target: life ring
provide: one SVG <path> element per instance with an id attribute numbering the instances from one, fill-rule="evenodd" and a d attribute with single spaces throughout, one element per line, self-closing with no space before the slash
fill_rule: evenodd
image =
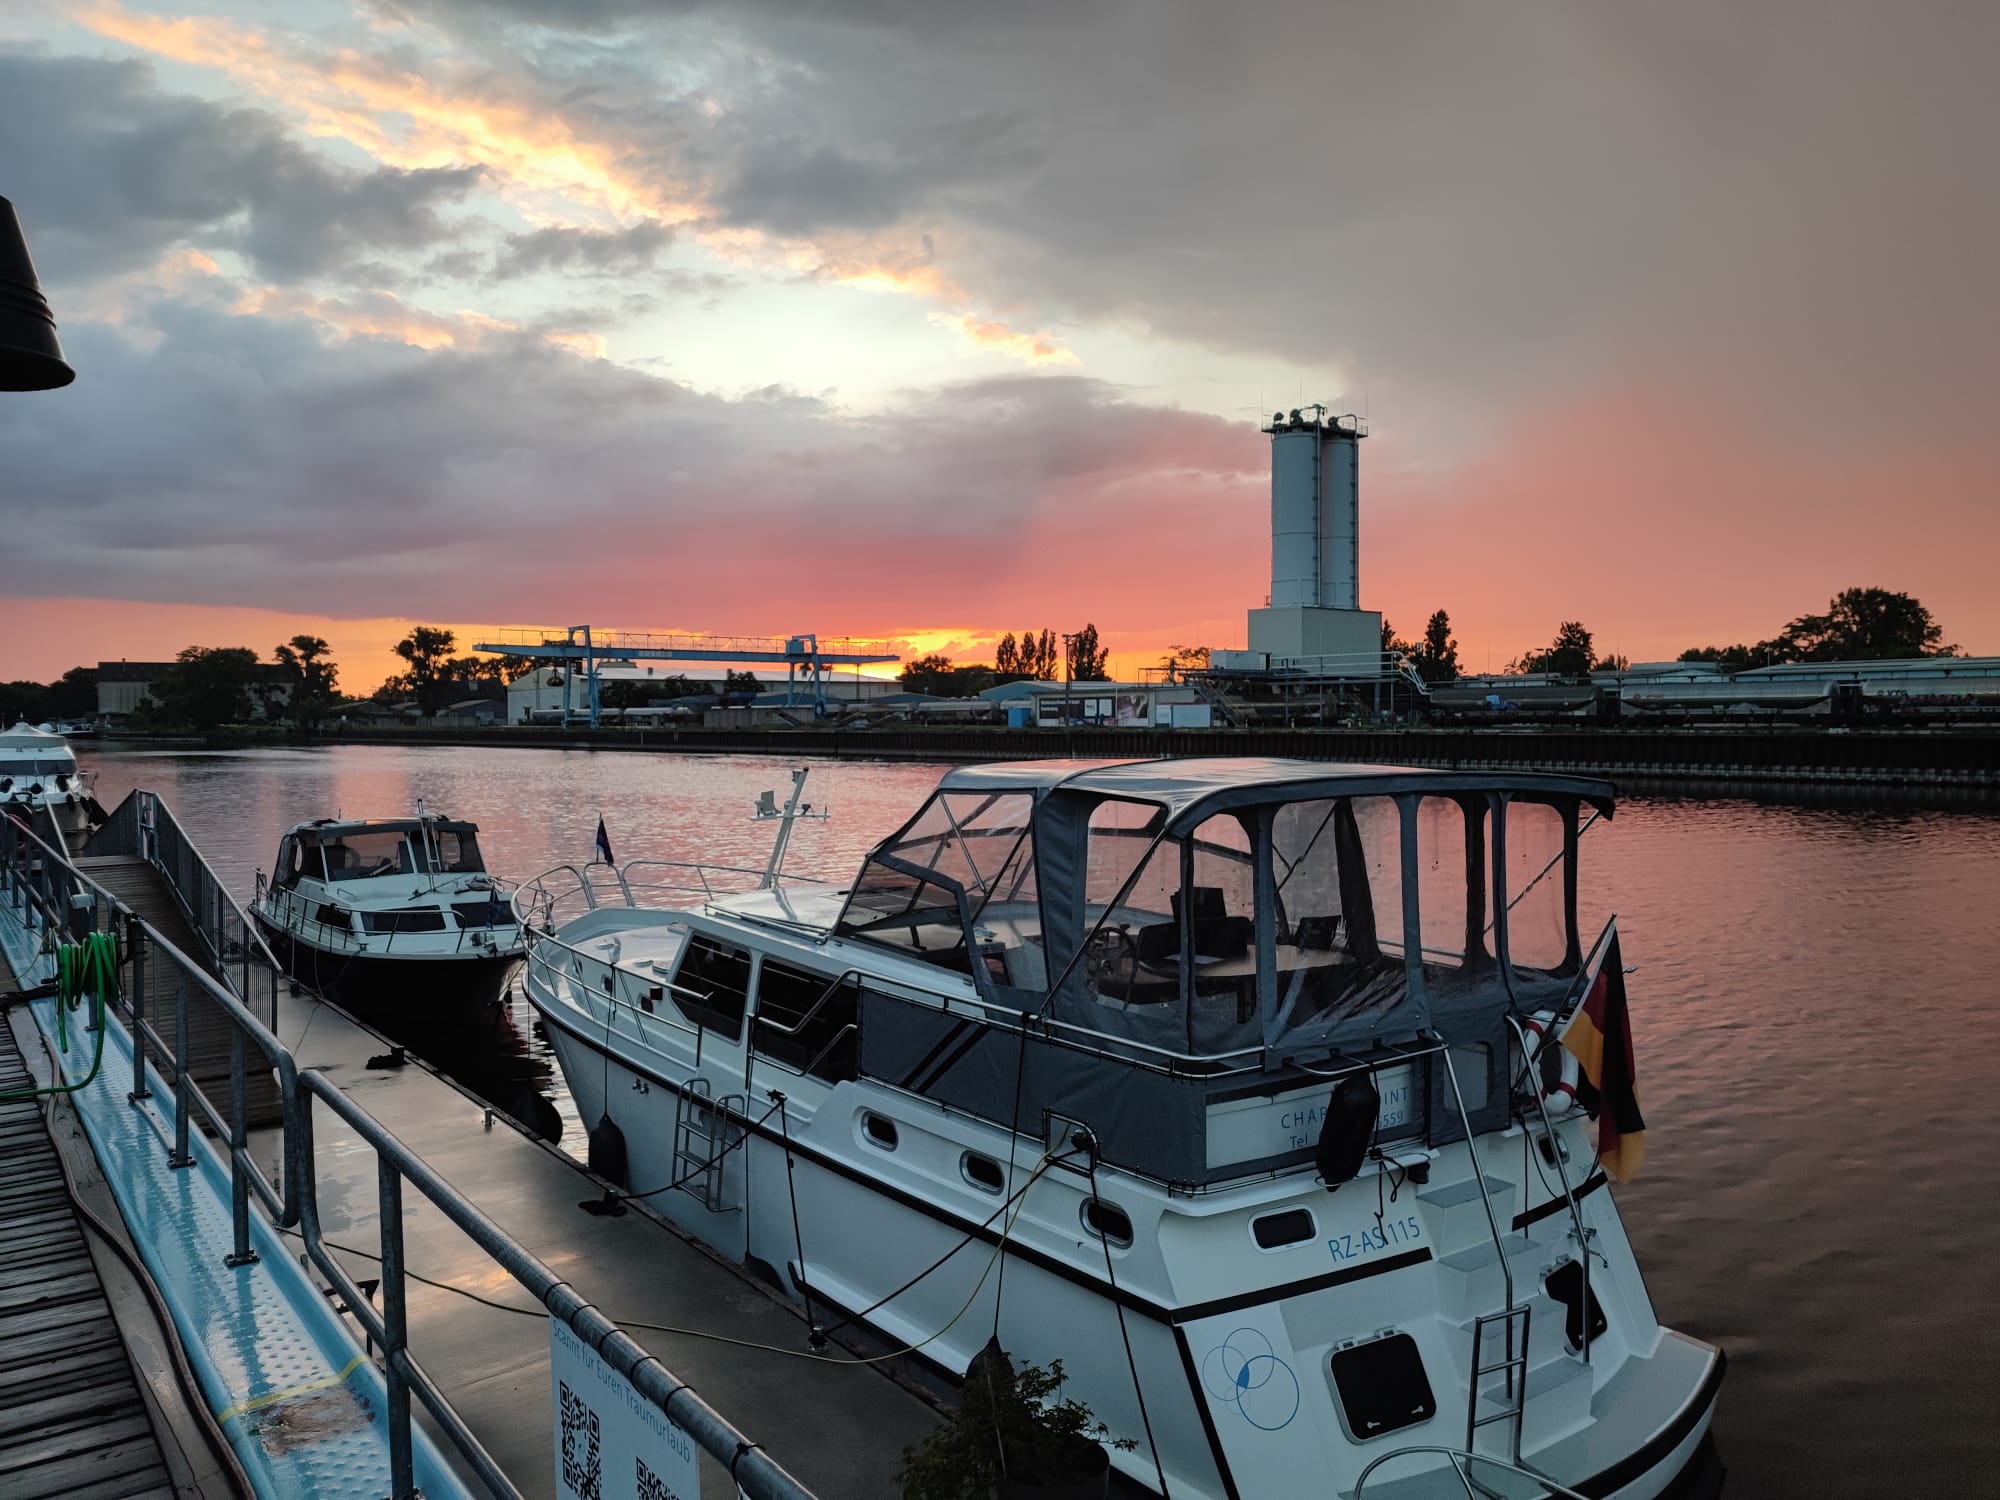
<path id="1" fill-rule="evenodd" d="M 1560 1068 L 1557 1080 L 1542 1087 L 1542 1097 L 1545 1102 L 1554 1102 L 1558 1110 L 1575 1107 L 1580 1073 L 1577 1057 L 1568 1049 L 1557 1044 Z M 1536 1013 L 1523 1023 L 1522 1032 L 1529 1045 L 1527 1064 L 1537 1069 L 1543 1052 L 1554 1039 L 1552 1033 L 1555 1017 L 1552 1011 L 1544 1010 Z"/>

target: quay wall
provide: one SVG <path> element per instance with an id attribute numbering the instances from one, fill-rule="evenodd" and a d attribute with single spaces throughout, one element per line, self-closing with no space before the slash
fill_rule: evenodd
<path id="1" fill-rule="evenodd" d="M 2000 731 L 1799 730 L 1471 729 L 1253 729 L 1178 730 L 1077 727 L 1014 729 L 959 727 L 881 729 L 623 728 L 592 731 L 513 727 L 349 731 L 327 742 L 498 746 L 942 761 L 1214 755 L 1256 755 L 1476 769 L 1540 770 L 1602 776 L 1630 784 L 1807 784 L 2000 791 Z"/>

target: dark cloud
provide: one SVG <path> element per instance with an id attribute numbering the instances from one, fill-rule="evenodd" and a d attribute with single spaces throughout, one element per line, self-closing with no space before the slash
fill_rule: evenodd
<path id="1" fill-rule="evenodd" d="M 364 273 L 378 282 L 388 271 L 369 257 L 424 250 L 450 241 L 455 231 L 438 210 L 463 198 L 484 176 L 479 168 L 355 170 L 339 166 L 302 146 L 271 115 L 166 92 L 145 63 L 0 50 L 0 155 L 8 164 L 8 190 L 31 229 L 42 276 L 59 285 L 147 265 L 178 243 L 242 251 L 263 275 L 276 279 Z"/>
<path id="2" fill-rule="evenodd" d="M 1893 389 L 1894 423 L 1909 436 L 1973 430 L 2000 369 L 2000 301 L 1984 289 L 2000 250 L 2000 197 L 1989 188 L 2000 109 L 1989 60 L 2000 53 L 2000 7 L 1964 0 L 1885 8 L 1871 0 L 1775 0 L 1754 10 L 1715 0 L 1668 7 L 1261 4 L 1250 8 L 1135 0 L 1061 6 L 764 0 L 709 4 L 460 0 L 427 14 L 485 40 L 498 66 L 527 22 L 541 34 L 620 29 L 617 47 L 546 53 L 550 88 L 598 79 L 602 55 L 667 57 L 701 40 L 726 107 L 710 125 L 683 113 L 657 129 L 642 102 L 579 118 L 704 191 L 725 221 L 792 235 L 860 234 L 888 254 L 935 236 L 941 271 L 993 307 L 1032 307 L 1045 320 L 1125 327 L 1291 367 L 1339 364 L 1425 448 L 1448 450 L 1558 394 L 1638 372 L 1749 404 L 1794 442 L 1861 441 L 1851 407 Z"/>
<path id="3" fill-rule="evenodd" d="M 630 275 L 649 269 L 672 242 L 673 232 L 658 221 L 644 220 L 618 231 L 596 231 L 559 227 L 549 227 L 509 237 L 494 261 L 494 275 L 506 278 L 553 270 L 574 270 L 605 275 Z"/>
<path id="4" fill-rule="evenodd" d="M 673 611 L 755 625 L 775 598 L 840 597 L 872 608 L 944 613 L 1011 598 L 1004 560 L 1046 550 L 1035 529 L 1052 516 L 1073 542 L 1143 501 L 1157 520 L 1180 494 L 1202 492 L 1199 514 L 1224 519 L 1261 486 L 1262 445 L 1247 428 L 1131 403 L 1094 380 L 1011 377 L 910 394 L 881 414 L 846 418 L 818 398 L 771 386 L 736 402 L 553 348 L 529 335 L 491 332 L 469 347 L 425 352 L 376 338 L 329 342 L 307 320 L 231 315 L 220 292 L 203 302 L 161 297 L 120 333 L 92 323 L 66 328 L 65 347 L 81 378 L 58 399 L 0 405 L 0 448 L 9 454 L 9 546 L 0 553 L 0 593 L 230 602 L 351 615 L 405 614 L 414 595 L 445 618 L 524 618 L 577 610 L 658 619 L 668 578 Z M 869 581 L 899 546 L 979 559 L 994 571 L 970 583 L 959 568 L 932 569 L 883 598 Z"/>

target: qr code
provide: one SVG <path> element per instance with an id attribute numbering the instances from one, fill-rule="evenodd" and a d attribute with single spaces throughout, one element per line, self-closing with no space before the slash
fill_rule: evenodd
<path id="1" fill-rule="evenodd" d="M 683 1500 L 680 1496 L 646 1465 L 643 1459 L 636 1459 L 637 1475 L 637 1500 Z"/>
<path id="2" fill-rule="evenodd" d="M 566 1383 L 559 1381 L 562 1474 L 564 1485 L 584 1500 L 602 1500 L 602 1465 L 599 1416 Z"/>

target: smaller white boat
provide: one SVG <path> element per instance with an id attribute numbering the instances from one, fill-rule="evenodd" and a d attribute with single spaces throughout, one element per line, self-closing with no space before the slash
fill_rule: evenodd
<path id="1" fill-rule="evenodd" d="M 259 876 L 251 914 L 293 977 L 349 1007 L 381 1015 L 414 1011 L 430 1017 L 481 1009 L 496 1000 L 510 968 L 524 952 L 507 885 L 486 871 L 474 824 L 422 811 L 400 819 L 322 819 L 297 825 L 282 838 L 272 874 Z"/>
<path id="2" fill-rule="evenodd" d="M 94 799 L 95 771 L 82 770 L 63 735 L 47 725 L 36 727 L 22 721 L 0 732 L 0 807 L 32 815 L 36 809 L 46 808 L 66 839 L 79 840 L 101 813 Z"/>

